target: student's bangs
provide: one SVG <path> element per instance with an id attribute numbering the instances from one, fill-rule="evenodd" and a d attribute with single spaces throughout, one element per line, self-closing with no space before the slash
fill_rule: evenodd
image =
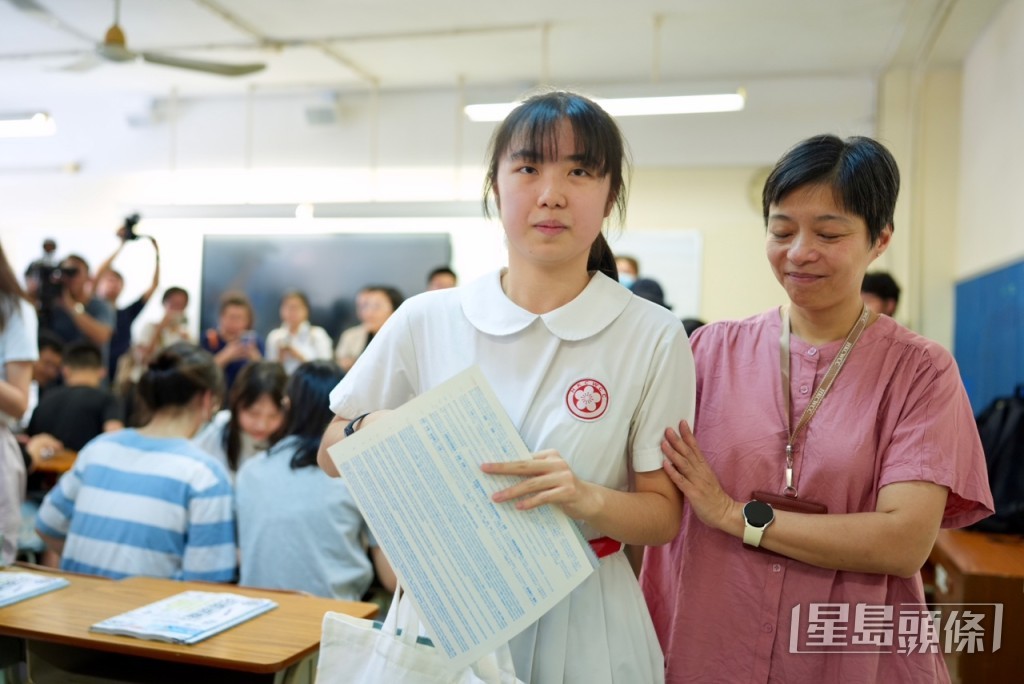
<path id="1" fill-rule="evenodd" d="M 546 161 L 559 158 L 563 152 L 558 149 L 559 125 L 567 120 L 572 128 L 574 141 L 580 164 L 600 176 L 608 175 L 611 171 L 610 157 L 618 143 L 617 134 L 613 131 L 602 130 L 602 116 L 606 116 L 591 103 L 579 98 L 565 98 L 539 100 L 534 106 L 523 105 L 513 112 L 506 128 L 507 143 L 495 148 L 500 153 L 525 151 L 538 161 Z"/>
<path id="2" fill-rule="evenodd" d="M 622 213 L 624 209 L 624 166 L 626 162 L 626 152 L 621 133 L 611 116 L 590 99 L 574 93 L 563 91 L 539 93 L 527 99 L 512 111 L 498 127 L 491 140 L 488 170 L 485 188 L 485 212 L 489 215 L 486 198 L 495 188 L 499 161 L 510 153 L 523 153 L 529 160 L 540 162 L 559 157 L 562 152 L 558 148 L 559 125 L 567 120 L 571 127 L 580 165 L 601 177 L 608 176 L 610 180 L 610 191 Z"/>

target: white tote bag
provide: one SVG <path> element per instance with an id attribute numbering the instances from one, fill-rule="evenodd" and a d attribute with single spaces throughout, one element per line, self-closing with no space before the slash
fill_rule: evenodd
<path id="1" fill-rule="evenodd" d="M 430 644 L 417 639 L 420 632 L 419 620 L 411 605 L 401 599 L 403 593 L 400 586 L 396 591 L 383 624 L 330 611 L 324 615 L 316 684 L 523 684 L 515 675 L 511 655 L 507 644 L 462 671 L 452 672 L 445 658 Z"/>

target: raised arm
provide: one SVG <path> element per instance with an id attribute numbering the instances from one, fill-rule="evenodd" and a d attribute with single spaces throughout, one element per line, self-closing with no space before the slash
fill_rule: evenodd
<path id="1" fill-rule="evenodd" d="M 124 248 L 125 242 L 122 240 L 114 252 L 99 265 L 93 279 L 92 283 L 98 283 L 102 276 L 112 270 L 112 265 L 114 261 Z"/>
<path id="2" fill-rule="evenodd" d="M 158 288 L 160 280 L 160 253 L 158 244 L 155 238 L 149 237 L 154 249 L 155 257 L 155 262 L 152 280 L 150 286 L 143 294 L 141 298 L 143 302 L 148 302 L 151 298 Z"/>

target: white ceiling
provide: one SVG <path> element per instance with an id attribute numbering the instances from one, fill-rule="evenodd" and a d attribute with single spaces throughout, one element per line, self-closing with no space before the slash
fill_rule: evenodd
<path id="1" fill-rule="evenodd" d="M 176 89 L 179 94 L 230 94 L 254 88 L 273 90 L 303 88 L 363 89 L 450 88 L 464 82 L 470 88 L 508 85 L 613 83 L 634 84 L 831 76 L 876 78 L 892 66 L 931 54 L 932 63 L 959 60 L 1002 0 L 235 0 L 122 0 L 120 23 L 129 48 L 213 61 L 266 63 L 265 71 L 244 77 L 223 77 L 150 64 L 105 62 L 83 73 L 60 70 L 91 54 L 114 18 L 114 0 L 0 0 L 0 100 L 6 105 L 44 94 L 135 93 L 157 95 Z M 35 5 L 44 12 L 25 11 Z"/>

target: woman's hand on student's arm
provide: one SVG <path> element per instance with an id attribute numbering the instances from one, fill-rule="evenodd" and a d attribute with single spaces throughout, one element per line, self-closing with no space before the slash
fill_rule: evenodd
<path id="1" fill-rule="evenodd" d="M 665 458 L 663 470 L 689 503 L 694 512 L 703 523 L 711 527 L 741 536 L 743 532 L 742 517 L 743 504 L 731 498 L 723 489 L 717 477 L 704 457 L 690 428 L 686 421 L 680 421 L 677 431 L 670 428 L 666 429 L 661 448 Z M 737 519 L 741 522 L 737 530 Z"/>
<path id="2" fill-rule="evenodd" d="M 317 455 L 317 463 L 325 473 L 332 477 L 338 477 L 340 474 L 327 449 L 345 438 L 344 430 L 354 418 L 335 416 L 325 431 Z M 366 414 L 358 424 L 356 432 L 373 423 L 386 417 L 392 410 L 382 409 Z"/>

